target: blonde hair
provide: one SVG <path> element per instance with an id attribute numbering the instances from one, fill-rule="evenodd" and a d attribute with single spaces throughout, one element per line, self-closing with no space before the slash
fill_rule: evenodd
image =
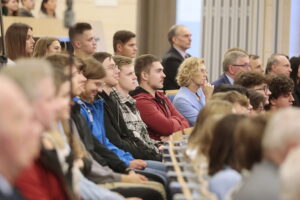
<path id="1" fill-rule="evenodd" d="M 57 38 L 49 37 L 43 37 L 41 38 L 36 42 L 33 53 L 33 57 L 45 57 L 47 53 L 47 51 L 49 47 L 54 41 L 58 41 L 58 39 Z"/>
<path id="2" fill-rule="evenodd" d="M 195 127 L 192 132 L 189 138 L 189 145 L 192 149 L 193 148 L 197 147 L 202 139 L 203 139 L 201 135 L 202 130 L 205 123 L 205 120 L 214 115 L 219 114 L 228 114 L 233 113 L 233 105 L 230 103 L 226 101 L 222 100 L 211 100 L 206 103 L 206 104 L 201 110 L 197 118 L 196 122 Z"/>
<path id="3" fill-rule="evenodd" d="M 240 92 L 233 91 L 230 91 L 226 92 L 222 92 L 216 93 L 212 96 L 211 100 L 219 99 L 220 100 L 224 100 L 229 102 L 233 104 L 235 103 L 239 103 L 242 106 L 247 107 L 249 106 L 249 102 L 246 96 L 239 93 Z"/>
<path id="4" fill-rule="evenodd" d="M 190 85 L 192 79 L 194 74 L 198 72 L 200 72 L 199 71 L 198 67 L 204 65 L 204 59 L 200 58 L 192 57 L 188 57 L 190 58 L 185 59 L 179 67 L 178 70 L 177 77 L 176 75 L 176 80 L 179 86 L 186 86 Z"/>

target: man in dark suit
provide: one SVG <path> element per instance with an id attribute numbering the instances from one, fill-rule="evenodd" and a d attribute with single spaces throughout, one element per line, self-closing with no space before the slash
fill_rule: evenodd
<path id="1" fill-rule="evenodd" d="M 224 74 L 220 76 L 218 80 L 215 81 L 211 84 L 217 86 L 223 84 L 233 84 L 235 76 L 240 72 L 243 71 L 250 71 L 251 69 L 249 57 L 247 54 L 241 51 L 232 51 L 225 54 L 223 62 L 223 68 Z"/>
<path id="2" fill-rule="evenodd" d="M 162 59 L 162 63 L 166 77 L 164 81 L 164 90 L 176 89 L 180 88 L 179 87 L 175 79 L 175 78 L 177 74 L 177 69 L 184 59 L 191 56 L 190 54 L 186 53 L 186 50 L 190 48 L 191 44 L 191 34 L 189 30 L 185 26 L 181 25 L 175 25 L 170 28 L 168 35 L 168 40 L 171 45 L 171 47 L 168 51 L 163 57 Z"/>

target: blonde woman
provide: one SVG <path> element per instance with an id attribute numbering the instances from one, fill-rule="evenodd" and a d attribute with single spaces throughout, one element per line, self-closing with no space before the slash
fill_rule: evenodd
<path id="1" fill-rule="evenodd" d="M 48 56 L 48 55 L 56 53 L 61 53 L 61 47 L 60 43 L 57 38 L 49 37 L 41 37 L 36 43 L 34 48 L 33 57 L 39 57 L 39 58 Z"/>
<path id="2" fill-rule="evenodd" d="M 199 112 L 205 104 L 207 100 L 211 97 L 213 90 L 213 86 L 207 83 L 207 73 L 206 68 L 204 64 L 204 60 L 200 58 L 192 57 L 185 59 L 178 69 L 178 73 L 176 78 L 177 82 L 180 87 L 179 91 L 174 98 L 173 102 L 178 111 L 189 121 L 190 126 L 194 126 Z"/>

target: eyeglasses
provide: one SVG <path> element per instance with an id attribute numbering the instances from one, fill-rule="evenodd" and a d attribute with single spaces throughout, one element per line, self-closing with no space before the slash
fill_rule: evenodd
<path id="1" fill-rule="evenodd" d="M 250 68 L 251 66 L 248 64 L 239 65 L 237 64 L 232 64 L 232 66 L 234 66 L 246 68 Z"/>
<path id="2" fill-rule="evenodd" d="M 260 90 L 265 92 L 266 94 L 269 90 L 269 87 L 267 86 L 263 86 L 263 87 L 255 89 L 257 91 L 259 91 Z"/>
<path id="3" fill-rule="evenodd" d="M 205 69 L 200 69 L 199 71 L 202 73 L 204 73 L 208 74 L 208 71 Z"/>

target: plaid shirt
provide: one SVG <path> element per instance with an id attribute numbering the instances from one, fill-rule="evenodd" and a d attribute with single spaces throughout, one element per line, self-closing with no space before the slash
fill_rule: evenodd
<path id="1" fill-rule="evenodd" d="M 150 148 L 155 149 L 158 153 L 158 149 L 155 145 L 156 142 L 152 139 L 150 138 L 148 133 L 146 124 L 142 121 L 140 114 L 137 108 L 136 107 L 136 101 L 137 100 L 133 99 L 129 94 L 126 99 L 120 92 L 118 92 L 114 87 L 110 94 L 118 103 L 119 106 L 122 112 L 123 117 L 128 129 L 132 131 L 135 137 L 140 138 L 141 141 Z"/>

